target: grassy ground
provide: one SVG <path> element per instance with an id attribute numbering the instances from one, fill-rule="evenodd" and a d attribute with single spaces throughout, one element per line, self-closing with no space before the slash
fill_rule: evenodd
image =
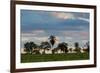
<path id="1" fill-rule="evenodd" d="M 22 63 L 33 62 L 41 62 L 54 61 L 62 61 L 75 60 L 84 60 L 89 59 L 89 54 L 87 53 L 71 53 L 67 54 L 42 54 L 44 55 L 36 54 L 21 54 L 21 61 Z"/>

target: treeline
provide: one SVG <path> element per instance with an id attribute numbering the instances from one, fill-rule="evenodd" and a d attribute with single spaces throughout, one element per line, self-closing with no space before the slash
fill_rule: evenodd
<path id="1" fill-rule="evenodd" d="M 56 48 L 52 48 L 54 45 L 56 41 L 56 37 L 54 36 L 50 36 L 49 40 L 50 42 L 50 43 L 46 41 L 45 42 L 41 42 L 40 45 L 37 44 L 32 41 L 33 42 L 26 42 L 24 45 L 25 51 L 28 52 L 38 54 L 40 54 L 40 50 L 44 51 L 43 52 L 44 55 L 46 50 L 51 50 L 52 52 L 52 54 L 54 54 L 59 50 L 63 52 L 64 53 L 68 53 L 70 50 L 70 52 L 75 51 L 76 53 L 80 53 L 81 52 L 81 48 L 82 49 L 84 50 L 82 51 L 89 52 L 89 42 L 86 43 L 86 48 L 82 48 L 79 47 L 79 43 L 77 42 L 74 43 L 74 47 L 75 47 L 73 51 L 73 48 L 68 48 L 68 43 L 62 42 L 58 44 Z"/>

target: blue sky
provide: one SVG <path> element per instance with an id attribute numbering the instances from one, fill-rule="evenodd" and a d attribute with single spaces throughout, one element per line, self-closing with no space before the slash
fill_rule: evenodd
<path id="1" fill-rule="evenodd" d="M 76 12 L 65 12 L 45 11 L 28 10 L 21 10 L 21 44 L 22 46 L 20 47 L 23 47 L 23 44 L 28 41 L 33 41 L 38 44 L 40 44 L 40 42 L 44 41 L 48 41 L 49 36 L 52 35 L 56 36 L 57 40 L 58 43 L 63 42 L 69 43 L 69 46 L 72 47 L 75 42 L 79 42 L 81 47 L 88 41 L 89 41 L 89 13 L 84 13 L 80 12 L 82 13 Z"/>

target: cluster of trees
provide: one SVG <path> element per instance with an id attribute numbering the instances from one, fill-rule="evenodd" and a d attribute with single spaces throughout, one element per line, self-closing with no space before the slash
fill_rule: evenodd
<path id="1" fill-rule="evenodd" d="M 46 41 L 45 42 L 41 42 L 41 44 L 40 45 L 35 44 L 34 42 L 27 42 L 24 44 L 25 51 L 32 53 L 35 52 L 36 54 L 40 54 L 39 50 L 41 50 L 41 49 L 44 50 L 43 52 L 45 54 L 45 50 L 48 50 L 51 49 L 54 45 L 56 41 L 56 39 L 55 36 L 50 36 L 49 40 L 50 40 L 50 43 Z M 52 50 L 52 54 L 55 54 L 55 53 L 57 50 L 60 50 L 63 51 L 64 53 L 68 53 L 68 51 L 72 51 L 72 48 L 70 48 L 68 49 L 68 43 L 63 42 L 58 44 L 58 46 Z M 74 46 L 75 48 L 74 51 L 76 51 L 76 52 L 80 52 L 81 48 L 79 47 L 79 43 L 77 42 L 74 43 Z M 84 51 L 89 52 L 89 43 L 86 43 L 87 49 L 83 49 Z M 35 50 L 33 51 L 33 49 Z M 51 44 L 50 43 L 51 43 Z"/>
<path id="2" fill-rule="evenodd" d="M 37 48 L 39 46 L 33 42 L 26 42 L 24 45 L 25 51 L 32 53 L 33 48 Z"/>

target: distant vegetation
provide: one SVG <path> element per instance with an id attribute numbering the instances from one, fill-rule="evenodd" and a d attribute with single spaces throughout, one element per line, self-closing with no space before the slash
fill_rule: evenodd
<path id="1" fill-rule="evenodd" d="M 81 48 L 79 47 L 79 43 L 77 42 L 74 43 L 74 49 L 72 48 L 68 48 L 68 43 L 62 42 L 58 43 L 57 47 L 53 48 L 54 44 L 55 44 L 57 39 L 56 38 L 55 36 L 51 35 L 48 40 L 49 40 L 49 42 L 45 41 L 46 42 L 41 42 L 41 44 L 39 45 L 32 41 L 33 42 L 27 42 L 24 44 L 24 48 L 25 54 L 21 54 L 21 62 L 36 62 L 51 61 L 56 61 L 71 60 L 80 60 L 89 59 L 89 42 L 86 43 L 86 48 Z"/>
<path id="2" fill-rule="evenodd" d="M 45 42 L 41 42 L 41 44 L 39 45 L 35 44 L 35 42 L 26 42 L 24 45 L 24 49 L 25 47 L 24 51 L 28 52 L 26 53 L 31 53 L 32 55 L 32 53 L 36 54 L 40 54 L 41 49 L 43 51 L 42 54 L 45 54 L 46 49 L 47 51 L 51 50 L 53 55 L 54 53 L 55 55 L 55 51 L 56 52 L 59 50 L 63 52 L 64 53 L 68 53 L 69 51 L 72 52 L 72 51 L 77 52 L 77 53 L 81 52 L 82 49 L 84 52 L 89 52 L 89 42 L 86 43 L 86 48 L 81 48 L 79 47 L 79 43 L 77 42 L 74 43 L 74 48 L 75 46 L 74 51 L 73 48 L 68 48 L 68 43 L 63 42 L 59 43 L 57 47 L 52 49 L 52 48 L 54 45 L 56 41 L 56 37 L 54 36 L 50 36 L 49 40 L 50 42 L 50 43 L 46 41 Z"/>

